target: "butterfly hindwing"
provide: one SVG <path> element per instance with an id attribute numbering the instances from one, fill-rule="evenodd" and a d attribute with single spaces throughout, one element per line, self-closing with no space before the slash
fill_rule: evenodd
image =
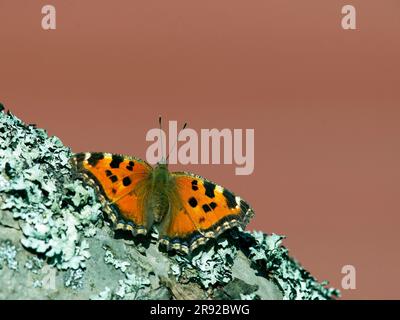
<path id="1" fill-rule="evenodd" d="M 144 211 L 141 205 L 140 197 L 137 194 L 137 187 L 141 181 L 145 180 L 152 168 L 149 164 L 142 160 L 131 157 L 113 154 L 103 153 L 78 153 L 73 156 L 72 162 L 78 173 L 82 174 L 85 179 L 88 183 L 99 191 L 100 198 L 104 204 L 105 210 L 114 224 L 116 229 L 125 229 L 130 230 L 135 234 L 146 234 L 148 227 Z"/>
<path id="2" fill-rule="evenodd" d="M 254 213 L 250 207 L 245 201 L 228 190 L 201 177 L 187 172 L 177 172 L 172 174 L 175 180 L 181 204 L 181 209 L 177 212 L 172 212 L 168 223 L 164 224 L 161 229 L 161 242 L 174 249 L 182 251 L 192 251 L 198 246 L 206 242 L 207 239 L 216 237 L 226 230 L 238 226 L 245 227 Z"/>

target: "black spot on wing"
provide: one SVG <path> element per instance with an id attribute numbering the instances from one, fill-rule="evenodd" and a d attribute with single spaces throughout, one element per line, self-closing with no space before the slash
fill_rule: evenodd
<path id="1" fill-rule="evenodd" d="M 229 208 L 231 209 L 236 208 L 237 205 L 235 197 L 231 192 L 225 189 L 224 188 L 223 195 L 225 197 L 228 207 Z"/>
<path id="2" fill-rule="evenodd" d="M 214 186 L 216 185 L 210 182 L 206 181 L 204 183 L 204 187 L 206 191 L 205 190 L 205 195 L 211 198 L 214 198 L 215 196 L 214 190 L 216 186 Z"/>
<path id="3" fill-rule="evenodd" d="M 127 170 L 132 171 L 133 171 L 134 163 L 133 161 L 129 161 L 129 163 L 126 167 Z"/>
<path id="4" fill-rule="evenodd" d="M 210 209 L 215 209 L 217 206 L 218 205 L 214 202 L 212 202 L 208 205 L 212 208 Z"/>
<path id="5" fill-rule="evenodd" d="M 114 175 L 113 175 L 109 177 L 112 183 L 114 183 L 118 181 L 118 177 Z"/>
<path id="6" fill-rule="evenodd" d="M 76 154 L 75 157 L 77 163 L 79 163 L 83 162 L 85 158 L 85 154 L 83 153 L 78 153 L 80 154 Z"/>
<path id="7" fill-rule="evenodd" d="M 206 213 L 212 210 L 211 209 L 207 204 L 206 205 L 205 203 L 202 207 L 205 213 Z"/>
<path id="8" fill-rule="evenodd" d="M 89 164 L 90 165 L 94 167 L 98 162 L 99 161 L 103 159 L 104 159 L 104 154 L 102 153 L 92 153 L 88 159 L 87 160 Z"/>
<path id="9" fill-rule="evenodd" d="M 106 170 L 105 173 L 107 177 L 110 177 L 112 175 L 112 171 L 108 170 Z"/>
<path id="10" fill-rule="evenodd" d="M 124 160 L 122 156 L 118 155 L 112 155 L 112 161 L 110 163 L 110 167 L 113 168 L 119 168 L 119 166 L 123 161 Z"/>
<path id="11" fill-rule="evenodd" d="M 188 200 L 188 204 L 189 203 L 191 207 L 195 208 L 196 207 L 198 203 L 196 199 L 193 197 L 192 197 Z"/>
<path id="12" fill-rule="evenodd" d="M 192 190 L 197 191 L 198 189 L 198 181 L 196 180 L 192 180 L 191 185 L 192 183 Z"/>
<path id="13" fill-rule="evenodd" d="M 241 210 L 244 212 L 247 212 L 249 210 L 249 206 L 245 201 L 241 200 L 240 203 Z"/>
<path id="14" fill-rule="evenodd" d="M 130 185 L 131 183 L 131 179 L 128 177 L 124 177 L 122 181 L 124 186 L 125 186 L 125 187 Z"/>

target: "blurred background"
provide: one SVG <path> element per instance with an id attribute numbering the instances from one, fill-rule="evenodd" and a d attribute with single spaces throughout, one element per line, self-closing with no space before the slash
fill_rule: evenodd
<path id="1" fill-rule="evenodd" d="M 44 1 L 0 0 L 0 101 L 23 121 L 36 124 L 59 138 L 74 151 L 103 151 L 133 155 L 144 158 L 149 143 L 144 140 L 147 130 L 158 126 L 158 115 L 167 120 L 187 121 L 190 127 L 198 131 L 203 128 L 255 129 L 255 170 L 251 176 L 235 176 L 234 165 L 175 165 L 170 169 L 196 172 L 230 189 L 248 201 L 257 213 L 248 228 L 286 235 L 285 246 L 319 280 L 327 280 L 342 291 L 344 299 L 400 299 L 398 290 L 400 182 L 400 2 L 396 0 L 302 1 L 274 0 L 130 1 L 58 0 Z M 357 10 L 357 30 L 342 30 L 342 6 L 352 4 Z M 56 7 L 57 30 L 43 30 L 41 9 L 47 3 Z M 343 265 L 353 265 L 356 270 L 356 290 L 343 290 L 341 286 Z"/>

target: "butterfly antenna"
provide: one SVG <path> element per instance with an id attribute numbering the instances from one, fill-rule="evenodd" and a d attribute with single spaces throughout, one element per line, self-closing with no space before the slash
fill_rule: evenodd
<path id="1" fill-rule="evenodd" d="M 172 152 L 175 148 L 177 144 L 178 138 L 179 140 L 179 136 L 181 132 L 181 131 L 185 129 L 187 125 L 187 123 L 184 123 L 183 127 L 181 129 L 178 133 L 177 138 L 174 143 L 173 147 L 170 149 L 166 159 L 166 162 L 168 162 L 169 157 Z"/>
<path id="2" fill-rule="evenodd" d="M 160 163 L 166 163 L 166 160 L 164 158 L 164 145 L 163 141 L 162 126 L 162 119 L 160 115 L 159 117 L 159 126 L 160 136 L 161 152 L 161 158 Z"/>

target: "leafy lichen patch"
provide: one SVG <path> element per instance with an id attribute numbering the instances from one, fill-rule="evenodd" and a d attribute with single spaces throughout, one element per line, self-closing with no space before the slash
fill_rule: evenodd
<path id="1" fill-rule="evenodd" d="M 232 266 L 238 249 L 234 246 L 230 246 L 228 240 L 222 237 L 217 240 L 216 244 L 208 247 L 208 250 L 202 250 L 193 256 L 180 256 L 178 255 L 174 257 L 175 262 L 171 266 L 170 273 L 175 276 L 178 281 L 194 281 L 199 283 L 206 289 L 217 284 L 222 285 L 228 283 L 232 278 Z"/>
<path id="2" fill-rule="evenodd" d="M 83 185 L 81 181 L 72 178 L 69 160 L 71 154 L 69 148 L 64 147 L 60 140 L 55 137 L 48 137 L 45 131 L 25 124 L 10 113 L 0 112 L 0 209 L 10 211 L 15 219 L 19 219 L 22 227 L 23 235 L 21 242 L 25 247 L 45 256 L 50 263 L 61 269 L 71 269 L 85 268 L 85 260 L 90 257 L 87 243 L 83 238 L 87 236 L 92 236 L 95 232 L 94 225 L 98 219 L 101 206 L 93 190 Z"/>
<path id="3" fill-rule="evenodd" d="M 259 232 L 244 232 L 241 236 L 251 243 L 248 249 L 250 259 L 255 267 L 278 284 L 282 291 L 284 299 L 321 300 L 330 299 L 341 296 L 337 289 L 327 287 L 328 282 L 324 282 L 320 283 L 294 259 L 290 257 L 288 249 L 282 245 L 282 241 L 285 237 L 280 235 L 272 234 L 270 235 Z"/>
<path id="4" fill-rule="evenodd" d="M 18 263 L 16 259 L 17 251 L 15 246 L 9 241 L 4 241 L 0 242 L 0 269 L 4 268 L 2 267 L 7 267 L 12 270 L 16 270 L 18 265 Z"/>

